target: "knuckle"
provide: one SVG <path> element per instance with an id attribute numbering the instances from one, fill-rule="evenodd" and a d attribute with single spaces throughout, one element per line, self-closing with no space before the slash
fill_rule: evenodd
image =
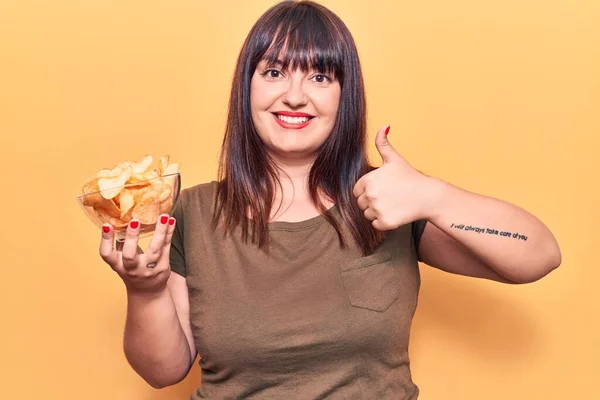
<path id="1" fill-rule="evenodd" d="M 163 267 L 160 269 L 156 271 L 155 275 L 157 279 L 163 280 L 165 277 L 166 276 L 167 278 L 170 271 L 169 272 L 168 264 L 167 267 Z"/>
<path id="2" fill-rule="evenodd" d="M 124 274 L 130 278 L 134 278 L 137 277 L 137 268 L 136 266 L 132 266 L 125 263 L 123 263 L 123 268 Z"/>
<path id="3" fill-rule="evenodd" d="M 151 258 L 158 258 L 161 254 L 161 250 L 160 246 L 159 248 L 151 247 L 153 248 L 148 248 L 146 254 Z"/>
<path id="4" fill-rule="evenodd" d="M 99 252 L 100 257 L 107 263 L 110 256 L 110 252 L 107 251 L 103 249 L 100 249 Z"/>
<path id="5" fill-rule="evenodd" d="M 143 272 L 142 275 L 145 279 L 151 278 L 157 274 L 154 268 L 152 269 L 145 269 L 147 270 Z M 159 267 L 154 267 L 157 268 Z"/>
<path id="6" fill-rule="evenodd" d="M 138 236 L 138 231 L 136 231 L 131 229 L 127 229 L 126 232 L 125 236 L 125 240 L 137 240 Z"/>
<path id="7" fill-rule="evenodd" d="M 138 272 L 134 269 L 129 269 L 125 271 L 125 274 L 129 280 L 134 280 L 138 278 Z"/>
<path id="8" fill-rule="evenodd" d="M 135 255 L 127 254 L 123 254 L 122 256 L 123 262 L 129 265 L 134 264 L 135 264 L 136 258 L 136 256 Z"/>

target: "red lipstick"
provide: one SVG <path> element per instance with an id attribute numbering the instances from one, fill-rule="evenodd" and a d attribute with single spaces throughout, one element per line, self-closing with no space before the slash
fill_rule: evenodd
<path id="1" fill-rule="evenodd" d="M 309 125 L 312 120 L 313 116 L 309 114 L 299 112 L 281 111 L 272 113 L 277 123 L 282 127 L 286 129 L 301 129 Z M 285 116 L 290 117 L 299 117 L 297 118 L 303 117 L 310 118 L 306 122 L 300 123 L 289 123 L 284 121 L 280 119 L 277 115 Z"/>
<path id="2" fill-rule="evenodd" d="M 276 114 L 284 116 L 295 117 L 306 117 L 310 118 L 315 117 L 312 115 L 300 112 L 282 111 L 277 111 L 273 113 Z"/>

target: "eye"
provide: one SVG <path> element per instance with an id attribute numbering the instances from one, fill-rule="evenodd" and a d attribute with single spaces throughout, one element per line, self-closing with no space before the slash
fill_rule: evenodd
<path id="1" fill-rule="evenodd" d="M 331 83 L 332 81 L 332 80 L 329 76 L 322 74 L 315 74 L 312 79 L 316 82 L 319 83 Z"/>
<path id="2" fill-rule="evenodd" d="M 260 75 L 265 76 L 268 78 L 277 79 L 275 78 L 280 78 L 282 75 L 281 71 L 280 71 L 276 69 L 267 69 Z"/>

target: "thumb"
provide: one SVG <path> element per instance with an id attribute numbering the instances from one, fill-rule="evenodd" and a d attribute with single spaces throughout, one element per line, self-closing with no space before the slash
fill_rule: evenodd
<path id="1" fill-rule="evenodd" d="M 389 132 L 391 126 L 383 126 L 378 132 L 375 139 L 375 143 L 378 151 L 380 154 L 384 163 L 387 163 L 392 161 L 399 156 L 395 150 L 392 145 L 389 141 L 387 135 Z"/>

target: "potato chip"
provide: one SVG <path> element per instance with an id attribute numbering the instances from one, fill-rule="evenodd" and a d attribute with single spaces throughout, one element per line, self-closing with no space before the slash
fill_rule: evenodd
<path id="1" fill-rule="evenodd" d="M 172 192 L 171 187 L 163 184 L 160 188 L 160 190 L 158 196 L 158 201 L 162 203 L 164 201 L 170 197 Z"/>
<path id="2" fill-rule="evenodd" d="M 126 214 L 121 217 L 120 216 L 120 221 L 121 221 L 126 224 L 133 218 L 132 215 L 132 210 L 128 210 L 130 211 L 126 213 Z"/>
<path id="3" fill-rule="evenodd" d="M 98 207 L 107 199 L 105 199 L 101 196 L 99 192 L 93 190 L 89 190 L 91 191 L 85 192 L 83 192 L 89 195 L 84 196 L 82 200 L 83 204 L 86 206 L 94 207 Z"/>
<path id="4" fill-rule="evenodd" d="M 134 196 L 130 189 L 125 189 L 120 193 L 119 197 L 120 213 L 120 217 L 123 218 L 133 207 L 135 203 L 134 200 Z"/>
<path id="5" fill-rule="evenodd" d="M 160 213 L 170 213 L 173 207 L 173 199 L 172 197 L 168 197 L 167 199 L 160 203 Z"/>
<path id="6" fill-rule="evenodd" d="M 152 156 L 146 155 L 140 162 L 133 164 L 132 163 L 133 174 L 142 174 L 147 171 L 150 166 L 151 165 L 153 160 Z"/>
<path id="7" fill-rule="evenodd" d="M 168 176 L 175 174 L 179 172 L 179 164 L 177 163 L 174 163 L 167 165 L 163 171 L 163 175 L 162 173 L 163 178 L 162 180 L 164 184 L 169 186 L 170 187 L 174 187 L 176 179 L 176 176 Z"/>
<path id="8" fill-rule="evenodd" d="M 134 199 L 135 203 L 139 203 L 146 194 L 150 192 L 156 191 L 155 185 L 150 184 L 150 185 L 141 186 L 137 186 L 137 190 L 133 190 L 130 186 L 129 189 L 133 191 Z"/>
<path id="9" fill-rule="evenodd" d="M 105 200 L 105 202 L 99 207 L 107 211 L 111 217 L 118 218 L 121 216 L 121 212 L 118 205 L 115 203 L 114 199 L 110 200 Z"/>
<path id="10" fill-rule="evenodd" d="M 170 156 L 166 155 L 164 156 L 162 156 L 159 161 L 158 170 L 159 175 L 162 176 L 164 175 L 164 170 L 167 168 L 169 159 L 170 159 Z"/>
<path id="11" fill-rule="evenodd" d="M 179 164 L 177 163 L 171 163 L 173 164 L 169 164 L 163 171 L 163 176 L 168 175 L 170 175 L 179 172 Z"/>
<path id="12" fill-rule="evenodd" d="M 132 210 L 132 217 L 138 220 L 143 224 L 151 224 L 156 222 L 160 214 L 160 203 L 156 201 L 156 195 L 155 191 L 149 191 L 143 196 L 139 202 L 137 202 Z"/>
<path id="13" fill-rule="evenodd" d="M 106 199 L 111 199 L 118 195 L 122 188 L 130 178 L 132 173 L 132 168 L 128 167 L 119 175 L 115 177 L 109 178 L 100 178 L 98 181 L 98 186 L 100 190 L 102 196 Z"/>
<path id="14" fill-rule="evenodd" d="M 127 222 L 122 220 L 118 217 L 111 216 L 105 209 L 99 208 L 100 209 L 95 209 L 96 214 L 100 220 L 104 223 L 108 223 L 110 224 L 115 228 L 123 228 L 127 226 Z"/>
<path id="15" fill-rule="evenodd" d="M 169 163 L 169 155 L 163 156 L 158 160 L 156 168 L 152 168 L 153 156 L 146 155 L 138 162 L 124 161 L 111 168 L 102 169 L 87 179 L 82 187 L 81 201 L 83 205 L 92 209 L 92 213 L 103 223 L 109 223 L 122 234 L 130 220 L 134 218 L 140 221 L 143 229 L 152 230 L 157 221 L 160 214 L 171 212 L 175 196 L 174 190 L 180 190 L 175 187 L 177 176 L 168 176 L 179 172 L 179 163 Z"/>
<path id="16" fill-rule="evenodd" d="M 123 172 L 124 168 L 119 167 L 115 167 L 115 168 L 108 170 L 110 169 L 104 169 L 100 171 L 94 176 L 95 180 L 97 180 L 101 178 L 112 178 L 121 175 Z"/>
<path id="17" fill-rule="evenodd" d="M 157 178 L 159 177 L 159 175 L 156 171 L 152 170 L 151 171 L 147 171 L 142 173 L 133 173 L 129 180 L 129 183 L 135 183 L 142 182 Z"/>
<path id="18" fill-rule="evenodd" d="M 83 204 L 87 206 L 93 207 L 95 209 L 102 209 L 108 212 L 111 216 L 115 217 L 119 217 L 121 213 L 118 207 L 112 200 L 108 200 L 102 197 L 99 192 L 94 192 L 83 198 Z"/>

